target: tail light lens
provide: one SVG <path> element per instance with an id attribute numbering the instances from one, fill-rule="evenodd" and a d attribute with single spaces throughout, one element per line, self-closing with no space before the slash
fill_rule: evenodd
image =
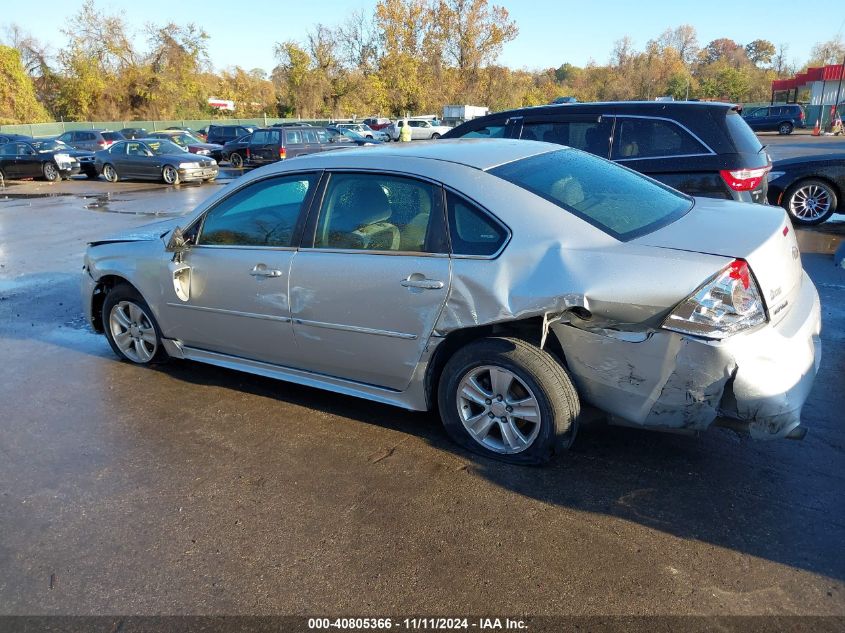
<path id="1" fill-rule="evenodd" d="M 767 321 L 764 304 L 759 290 L 746 261 L 737 259 L 699 287 L 693 294 L 676 307 L 663 323 L 663 328 L 682 333 L 714 339 L 722 339 L 744 330 L 755 327 Z"/>
<path id="2" fill-rule="evenodd" d="M 248 148 L 245 149 L 245 154 L 246 158 L 250 158 L 250 149 Z"/>
<path id="3" fill-rule="evenodd" d="M 97 142 L 97 145 L 104 148 L 108 146 L 108 145 L 107 141 L 103 140 L 101 140 Z"/>
<path id="4" fill-rule="evenodd" d="M 279 152 L 279 158 L 280 160 L 284 160 L 286 157 L 286 148 L 282 147 L 280 147 Z"/>
<path id="5" fill-rule="evenodd" d="M 804 121 L 805 119 L 805 112 L 802 110 L 800 110 L 799 113 L 799 119 L 800 121 Z"/>
<path id="6" fill-rule="evenodd" d="M 763 180 L 771 169 L 771 164 L 765 167 L 752 169 L 726 170 L 720 170 L 720 174 L 727 185 L 734 191 L 750 191 L 755 189 Z"/>

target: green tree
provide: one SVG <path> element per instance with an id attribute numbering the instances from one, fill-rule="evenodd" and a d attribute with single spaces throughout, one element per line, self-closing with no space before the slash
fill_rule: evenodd
<path id="1" fill-rule="evenodd" d="M 756 66 L 771 64 L 776 52 L 774 44 L 767 40 L 761 39 L 756 39 L 745 46 L 745 53 L 749 60 Z"/>
<path id="2" fill-rule="evenodd" d="M 49 117 L 45 109 L 37 100 L 33 83 L 31 79 L 24 69 L 20 54 L 15 48 L 0 45 L 0 121 L 15 123 L 27 123 L 47 121 Z"/>

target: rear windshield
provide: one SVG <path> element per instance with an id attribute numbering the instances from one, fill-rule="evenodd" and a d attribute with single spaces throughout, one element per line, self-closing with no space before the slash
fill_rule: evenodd
<path id="1" fill-rule="evenodd" d="M 490 169 L 490 173 L 527 190 L 557 205 L 621 241 L 626 241 L 651 232 L 671 223 L 692 209 L 692 199 L 626 168 L 584 152 L 566 149 L 533 156 Z"/>
<path id="2" fill-rule="evenodd" d="M 738 152 L 755 154 L 761 151 L 762 145 L 756 135 L 741 116 L 733 110 L 728 110 L 726 116 L 726 123 L 729 135 L 734 143 Z"/>
<path id="3" fill-rule="evenodd" d="M 123 139 L 123 135 L 117 132 L 103 132 L 102 135 L 105 140 L 112 141 L 121 140 Z"/>

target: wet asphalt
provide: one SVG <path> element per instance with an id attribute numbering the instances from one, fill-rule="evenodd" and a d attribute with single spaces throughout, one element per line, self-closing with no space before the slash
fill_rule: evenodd
<path id="1" fill-rule="evenodd" d="M 102 235 L 185 212 L 226 183 L 172 187 L 154 184 L 78 181 L 56 183 L 16 182 L 0 196 L 0 614 L 347 614 L 372 615 L 845 614 L 845 447 L 843 377 L 845 370 L 845 270 L 834 268 L 830 251 L 842 239 L 842 222 L 801 234 L 804 263 L 822 297 L 824 356 L 804 417 L 809 433 L 804 441 L 752 442 L 723 429 L 692 437 L 594 425 L 584 428 L 571 452 L 544 469 L 512 467 L 466 454 L 449 441 L 434 414 L 416 413 L 199 364 L 176 362 L 149 370 L 117 361 L 106 342 L 82 323 L 78 284 L 85 243 Z"/>

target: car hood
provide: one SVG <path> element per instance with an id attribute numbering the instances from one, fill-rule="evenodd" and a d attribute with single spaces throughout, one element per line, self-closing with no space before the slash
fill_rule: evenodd
<path id="1" fill-rule="evenodd" d="M 149 241 L 160 239 L 178 225 L 184 218 L 169 218 L 136 227 L 127 231 L 112 234 L 95 241 L 89 243 L 90 246 L 96 246 L 102 244 L 122 242 Z"/>
<path id="2" fill-rule="evenodd" d="M 772 171 L 775 171 L 792 166 L 798 166 L 818 164 L 837 163 L 845 163 L 845 153 L 832 153 L 830 154 L 825 154 L 804 156 L 781 159 L 773 161 Z"/>

